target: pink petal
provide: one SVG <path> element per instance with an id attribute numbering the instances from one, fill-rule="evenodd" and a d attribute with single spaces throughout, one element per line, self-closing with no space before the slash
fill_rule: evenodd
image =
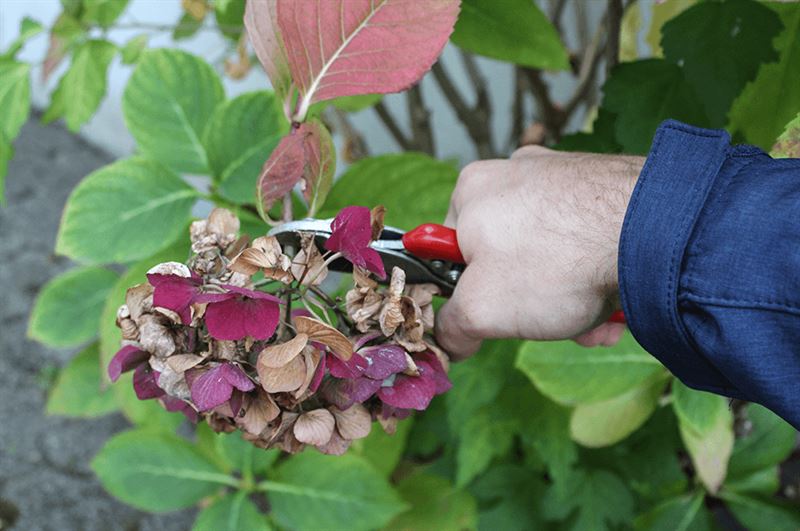
<path id="1" fill-rule="evenodd" d="M 250 391 L 255 388 L 255 384 L 239 366 L 232 363 L 226 363 L 219 366 L 219 371 L 227 382 L 232 386 L 241 391 Z"/>
<path id="2" fill-rule="evenodd" d="M 255 339 L 267 339 L 272 336 L 278 325 L 280 314 L 280 309 L 277 303 L 269 299 L 250 299 L 237 297 L 232 299 L 209 304 L 206 310 L 204 318 L 210 335 L 219 340 L 239 340 L 249 336 Z"/>
<path id="3" fill-rule="evenodd" d="M 340 380 L 333 378 L 329 378 L 323 380 L 319 389 L 319 393 L 323 398 L 327 402 L 335 405 L 341 409 L 345 409 L 351 406 L 355 402 L 349 395 L 345 393 L 345 383 L 351 380 Z"/>
<path id="4" fill-rule="evenodd" d="M 169 309 L 177 313 L 181 318 L 183 324 L 190 324 L 191 320 L 191 313 L 190 306 L 198 292 L 198 288 L 202 283 L 202 281 L 193 277 L 192 278 L 182 277 L 178 275 L 165 275 L 152 273 L 147 275 L 149 283 L 154 287 L 153 304 L 158 307 Z"/>
<path id="5" fill-rule="evenodd" d="M 150 354 L 132 345 L 128 345 L 123 347 L 117 352 L 109 363 L 108 368 L 108 375 L 112 382 L 116 382 L 120 375 L 124 372 L 130 371 L 149 358 Z"/>
<path id="6" fill-rule="evenodd" d="M 320 385 L 325 374 L 326 368 L 326 363 L 327 355 L 321 355 L 320 362 L 317 367 L 314 375 L 310 383 L 308 388 L 311 393 L 315 393 L 318 389 Z"/>
<path id="7" fill-rule="evenodd" d="M 364 371 L 364 375 L 370 378 L 378 380 L 383 380 L 393 374 L 401 372 L 407 368 L 406 351 L 398 345 L 384 344 L 361 349 L 358 353 L 367 360 L 368 366 Z"/>
<path id="8" fill-rule="evenodd" d="M 415 360 L 422 360 L 423 362 L 431 367 L 431 376 L 435 384 L 436 389 L 435 391 L 436 395 L 442 394 L 452 388 L 452 384 L 446 372 L 435 354 L 429 351 L 426 351 L 422 353 L 414 356 Z"/>
<path id="9" fill-rule="evenodd" d="M 350 380 L 342 380 L 341 389 L 342 393 L 351 398 L 354 402 L 363 403 L 374 395 L 381 387 L 382 381 L 363 377 Z M 340 409 L 347 409 L 342 407 L 337 404 Z"/>
<path id="10" fill-rule="evenodd" d="M 228 404 L 231 410 L 233 417 L 238 417 L 240 411 L 241 411 L 244 399 L 244 393 L 238 390 L 234 390 Z"/>
<path id="11" fill-rule="evenodd" d="M 327 358 L 328 369 L 333 377 L 347 379 L 360 378 L 370 363 L 365 358 L 355 352 L 348 361 L 344 361 L 332 354 L 328 353 Z"/>
<path id="12" fill-rule="evenodd" d="M 367 247 L 361 251 L 361 255 L 364 259 L 365 265 L 364 267 L 377 275 L 382 280 L 386 278 L 385 268 L 382 260 L 378 252 L 371 248 Z"/>
<path id="13" fill-rule="evenodd" d="M 417 363 L 421 376 L 410 376 L 402 374 L 398 375 L 391 386 L 381 387 L 377 392 L 378 397 L 385 403 L 396 408 L 406 408 L 420 410 L 425 410 L 428 406 L 436 391 L 436 385 L 432 375 L 433 369 L 425 362 L 421 361 Z M 425 377 L 425 373 L 430 374 Z"/>
<path id="14" fill-rule="evenodd" d="M 157 377 L 159 373 L 155 371 L 147 363 L 142 363 L 135 369 L 133 377 L 133 385 L 135 393 L 140 400 L 144 400 L 154 398 L 158 398 L 166 394 L 157 384 Z"/>
<path id="15" fill-rule="evenodd" d="M 229 291 L 243 296 L 247 298 L 256 299 L 269 300 L 281 304 L 285 301 L 272 294 L 257 290 L 252 290 L 231 285 L 223 285 L 221 286 Z"/>
<path id="16" fill-rule="evenodd" d="M 199 293 L 194 297 L 193 302 L 204 303 L 214 303 L 221 302 L 232 299 L 237 297 L 238 295 L 234 293 Z"/>
<path id="17" fill-rule="evenodd" d="M 353 347 L 354 351 L 357 351 L 367 343 L 383 335 L 379 332 L 369 332 L 362 335 L 354 337 Z"/>
<path id="18" fill-rule="evenodd" d="M 188 404 L 184 401 L 180 399 L 168 396 L 163 396 L 161 402 L 166 410 L 172 412 L 180 412 L 191 422 L 196 424 L 199 419 L 199 416 L 195 410 Z"/>
<path id="19" fill-rule="evenodd" d="M 233 390 L 233 386 L 229 383 L 225 377 L 224 363 L 209 370 L 199 369 L 191 369 L 186 372 L 190 387 L 192 400 L 199 411 L 207 411 L 221 405 L 230 400 Z"/>

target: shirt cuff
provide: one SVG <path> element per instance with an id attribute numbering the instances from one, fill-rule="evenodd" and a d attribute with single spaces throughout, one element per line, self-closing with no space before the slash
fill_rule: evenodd
<path id="1" fill-rule="evenodd" d="M 621 232 L 618 263 L 620 296 L 627 323 L 635 339 L 680 379 L 691 387 L 726 394 L 735 394 L 730 383 L 693 344 L 680 318 L 678 304 L 678 288 L 683 259 L 693 228 L 704 207 L 709 192 L 729 152 L 730 137 L 725 131 L 696 128 L 673 120 L 662 122 L 656 133 L 652 146 L 629 203 Z"/>

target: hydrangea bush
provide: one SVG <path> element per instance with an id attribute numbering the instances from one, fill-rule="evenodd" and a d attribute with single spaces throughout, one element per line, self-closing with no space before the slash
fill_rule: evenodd
<path id="1" fill-rule="evenodd" d="M 799 156 L 800 4 L 749 0 L 640 2 L 445 0 L 183 0 L 180 20 L 154 25 L 130 19 L 126 0 L 62 0 L 62 11 L 50 26 L 23 19 L 18 37 L 0 55 L 0 184 L 13 154 L 13 141 L 29 114 L 31 73 L 55 80 L 44 122 L 61 119 L 76 132 L 104 99 L 108 66 L 118 61 L 132 69 L 121 103 L 127 129 L 136 141 L 136 154 L 91 173 L 70 193 L 55 249 L 79 264 L 44 287 L 31 314 L 29 336 L 55 348 L 83 347 L 54 382 L 46 404 L 50 414 L 89 417 L 121 411 L 134 427 L 109 439 L 91 465 L 110 494 L 146 512 L 200 507 L 194 530 L 359 529 L 704 529 L 739 524 L 752 529 L 798 529 L 797 432 L 764 408 L 686 389 L 626 334 L 615 347 L 584 349 L 570 342 L 489 341 L 473 359 L 450 366 L 429 334 L 440 298 L 430 286 L 406 286 L 401 271 L 384 271 L 368 244 L 383 221 L 406 230 L 443 219 L 459 170 L 437 144 L 438 117 L 449 112 L 476 158 L 507 156 L 520 144 L 539 143 L 562 149 L 645 154 L 658 123 L 669 116 L 706 127 L 725 127 L 737 138 L 782 156 Z M 272 226 L 307 216 L 337 219 L 326 249 L 307 236 L 292 250 L 266 235 Z M 401 153 L 374 155 L 350 116 L 358 112 L 374 112 Z M 226 98 L 221 74 L 233 85 L 261 63 L 272 88 Z M 486 77 L 488 63 L 474 54 L 505 62 L 513 93 L 504 96 Z M 189 54 L 198 31 L 220 37 L 218 58 Z M 29 64 L 22 59 L 28 39 L 47 39 L 48 53 Z M 355 271 L 338 282 L 325 268 L 344 258 Z M 169 33 L 182 49 L 151 47 L 153 35 Z M 569 90 L 553 90 L 553 70 L 572 82 Z M 591 125 L 579 133 L 568 131 L 583 115 Z M 469 81 L 468 94 L 453 78 L 455 68 Z M 437 91 L 450 108 L 430 108 Z M 437 61 L 448 39 L 453 46 Z"/>

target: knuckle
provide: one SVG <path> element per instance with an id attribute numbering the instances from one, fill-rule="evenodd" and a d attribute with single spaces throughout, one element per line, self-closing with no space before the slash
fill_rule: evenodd
<path id="1" fill-rule="evenodd" d="M 552 153 L 552 150 L 538 145 L 528 145 L 519 148 L 512 153 L 511 159 L 516 159 L 520 158 L 533 157 L 545 155 Z"/>

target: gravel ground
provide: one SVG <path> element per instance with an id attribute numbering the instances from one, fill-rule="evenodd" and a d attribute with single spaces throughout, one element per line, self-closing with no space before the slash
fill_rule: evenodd
<path id="1" fill-rule="evenodd" d="M 73 353 L 49 349 L 26 338 L 27 320 L 36 294 L 49 279 L 70 267 L 69 261 L 52 255 L 59 219 L 68 194 L 82 177 L 98 167 L 110 162 L 111 158 L 58 126 L 43 126 L 32 120 L 25 127 L 15 145 L 17 155 L 10 164 L 6 187 L 7 206 L 0 209 L 0 281 L 4 293 L 0 297 L 0 530 L 106 531 L 110 530 L 153 531 L 188 530 L 191 526 L 194 510 L 157 516 L 139 512 L 115 500 L 105 492 L 89 467 L 89 462 L 107 438 L 129 426 L 124 418 L 116 413 L 91 421 L 44 416 L 48 375 L 69 360 Z"/>

